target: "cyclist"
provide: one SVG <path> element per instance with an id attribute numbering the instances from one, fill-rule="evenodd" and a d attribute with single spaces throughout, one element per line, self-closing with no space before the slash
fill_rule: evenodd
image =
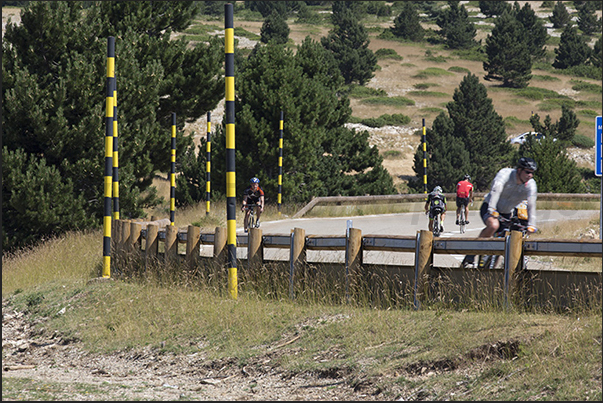
<path id="1" fill-rule="evenodd" d="M 436 214 L 441 214 L 441 221 L 440 232 L 444 232 L 444 228 L 443 224 L 446 213 L 446 207 L 447 203 L 445 195 L 442 192 L 442 188 L 439 186 L 435 186 L 432 192 L 428 194 L 427 200 L 424 206 L 425 213 L 429 215 L 429 226 L 428 224 L 429 231 L 433 231 L 433 224 L 434 218 Z"/>
<path id="2" fill-rule="evenodd" d="M 264 210 L 264 192 L 259 185 L 260 180 L 256 177 L 250 178 L 250 184 L 244 191 L 241 211 L 245 211 L 244 222 L 244 231 L 248 233 L 248 226 L 250 210 L 246 209 L 247 204 L 254 204 L 258 206 L 256 214 L 257 218 L 257 222 L 258 226 L 261 214 Z"/>
<path id="3" fill-rule="evenodd" d="M 468 218 L 469 216 L 469 203 L 473 203 L 473 186 L 470 181 L 471 181 L 471 177 L 466 173 L 463 180 L 458 182 L 456 188 L 456 203 L 457 207 L 456 214 L 456 225 L 459 225 L 461 209 L 464 208 L 465 212 L 465 224 L 469 224 Z"/>
<path id="4" fill-rule="evenodd" d="M 501 215 L 508 219 L 517 205 L 524 200 L 527 200 L 528 212 L 528 222 L 527 231 L 531 233 L 536 232 L 536 210 L 537 188 L 536 182 L 533 178 L 534 173 L 537 169 L 537 163 L 531 158 L 525 157 L 521 157 L 518 161 L 516 168 L 504 168 L 499 171 L 492 182 L 490 192 L 485 196 L 480 212 L 483 221 L 486 226 L 479 235 L 480 238 L 485 238 L 492 237 L 500 226 L 500 222 L 498 218 Z M 463 262 L 463 267 L 474 263 L 474 255 L 467 255 Z"/>

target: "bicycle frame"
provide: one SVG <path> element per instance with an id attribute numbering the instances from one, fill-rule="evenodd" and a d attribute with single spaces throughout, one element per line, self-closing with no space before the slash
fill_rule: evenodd
<path id="1" fill-rule="evenodd" d="M 494 235 L 494 237 L 499 238 L 504 238 L 508 232 L 513 231 L 513 230 L 522 232 L 524 238 L 527 237 L 527 227 L 521 223 L 517 217 L 511 217 L 510 219 L 500 216 L 499 218 L 500 226 Z M 483 257 L 478 255 L 478 267 L 483 268 L 492 269 L 496 267 L 502 257 L 498 255 L 485 255 Z M 524 269 L 527 265 L 527 262 L 524 258 Z"/>

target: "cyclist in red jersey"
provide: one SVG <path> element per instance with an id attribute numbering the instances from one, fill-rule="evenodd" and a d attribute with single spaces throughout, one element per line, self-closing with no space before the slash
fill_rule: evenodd
<path id="1" fill-rule="evenodd" d="M 456 203 L 457 207 L 456 214 L 456 225 L 459 225 L 460 215 L 462 207 L 465 209 L 465 224 L 469 224 L 468 218 L 469 216 L 469 203 L 473 203 L 473 186 L 470 181 L 471 181 L 471 177 L 466 173 L 463 180 L 458 182 L 456 188 Z"/>

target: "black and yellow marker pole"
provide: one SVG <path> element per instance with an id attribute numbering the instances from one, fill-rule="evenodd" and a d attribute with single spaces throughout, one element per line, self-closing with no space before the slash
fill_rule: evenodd
<path id="1" fill-rule="evenodd" d="M 277 198 L 278 212 L 279 217 L 281 215 L 282 195 L 282 168 L 283 146 L 283 111 L 280 111 L 279 134 L 279 153 L 278 164 L 279 168 L 278 181 L 278 194 Z"/>
<path id="2" fill-rule="evenodd" d="M 238 287 L 236 253 L 236 187 L 235 156 L 235 94 L 234 89 L 235 85 L 234 74 L 234 38 L 233 15 L 233 7 L 232 3 L 225 3 L 225 110 L 226 142 L 226 187 L 227 209 L 227 242 L 228 264 L 228 289 L 232 298 L 236 300 L 238 297 Z"/>
<path id="3" fill-rule="evenodd" d="M 209 215 L 210 211 L 211 186 L 211 113 L 207 111 L 207 131 L 206 154 L 206 215 Z"/>
<path id="4" fill-rule="evenodd" d="M 105 145 L 104 191 L 104 208 L 103 231 L 103 260 L 102 277 L 107 278 L 111 278 L 111 258 L 112 200 L 113 139 L 114 117 L 113 99 L 115 56 L 115 37 L 108 37 L 107 54 L 106 88 Z"/>
<path id="5" fill-rule="evenodd" d="M 118 136 L 117 113 L 117 99 L 116 82 L 116 78 L 114 78 L 113 83 L 114 83 L 113 94 L 113 164 L 113 185 L 112 189 L 113 209 L 113 219 L 118 220 L 120 219 L 119 194 L 119 179 L 118 170 L 119 166 L 118 161 Z"/>
<path id="6" fill-rule="evenodd" d="M 422 122 L 422 135 L 423 157 L 423 167 L 424 175 L 423 173 L 424 191 L 426 197 L 428 192 L 427 187 L 427 163 L 426 142 L 426 133 L 425 120 L 423 117 Z"/>
<path id="7" fill-rule="evenodd" d="M 171 149 L 170 172 L 170 225 L 175 226 L 175 189 L 176 185 L 175 180 L 176 154 L 176 113 L 172 113 L 171 140 Z"/>

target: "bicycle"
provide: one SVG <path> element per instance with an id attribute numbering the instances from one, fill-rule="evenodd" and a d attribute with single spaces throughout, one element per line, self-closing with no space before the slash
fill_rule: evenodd
<path id="1" fill-rule="evenodd" d="M 514 216 L 508 219 L 502 216 L 499 216 L 500 227 L 493 236 L 497 238 L 503 238 L 511 231 L 520 231 L 523 235 L 524 239 L 528 237 L 527 226 L 522 223 L 520 219 Z M 478 267 L 480 268 L 495 269 L 503 256 L 497 255 L 480 255 L 478 258 Z M 524 257 L 524 268 L 527 268 L 527 257 Z"/>
<path id="2" fill-rule="evenodd" d="M 247 204 L 244 209 L 249 211 L 248 226 L 248 228 L 258 228 L 260 227 L 260 223 L 255 214 L 255 208 L 258 207 L 256 204 Z"/>

